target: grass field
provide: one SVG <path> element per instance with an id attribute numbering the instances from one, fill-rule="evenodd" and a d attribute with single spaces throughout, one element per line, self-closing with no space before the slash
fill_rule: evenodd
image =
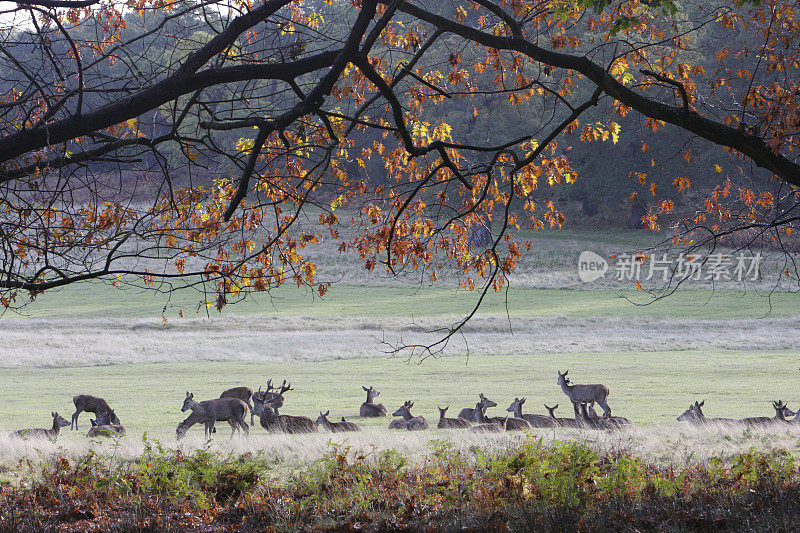
<path id="1" fill-rule="evenodd" d="M 575 382 L 602 382 L 610 386 L 613 411 L 646 429 L 629 437 L 608 437 L 584 431 L 575 438 L 596 440 L 605 446 L 624 446 L 669 458 L 692 453 L 691 446 L 747 448 L 751 443 L 800 451 L 800 432 L 718 438 L 712 434 L 688 434 L 674 420 L 691 401 L 705 399 L 707 416 L 772 416 L 771 400 L 781 399 L 800 409 L 796 386 L 800 363 L 800 296 L 786 291 L 685 288 L 665 300 L 650 303 L 644 293 L 564 284 L 573 288 L 555 289 L 520 283 L 507 293 L 491 294 L 462 336 L 454 337 L 442 358 L 407 361 L 407 354 L 388 356 L 385 342 L 428 342 L 436 338 L 422 330 L 450 325 L 470 309 L 477 294 L 453 289 L 452 282 L 431 286 L 384 284 L 379 280 L 369 284 L 337 284 L 323 299 L 288 287 L 226 308 L 222 314 L 206 310 L 201 293 L 182 291 L 169 295 L 133 290 L 122 291 L 100 283 L 83 284 L 40 296 L 19 314 L 7 312 L 0 321 L 0 432 L 25 427 L 49 426 L 49 413 L 54 410 L 69 418 L 74 409 L 70 398 L 82 392 L 106 397 L 130 433 L 121 442 L 134 451 L 140 449 L 142 433 L 172 443 L 185 390 L 205 400 L 234 385 L 258 386 L 285 378 L 294 384 L 283 412 L 313 416 L 330 408 L 332 416 L 356 417 L 363 395 L 361 385 L 373 385 L 383 393 L 379 399 L 392 411 L 407 399 L 415 401 L 415 412 L 435 423 L 438 405 L 451 405 L 450 416 L 475 403 L 479 391 L 499 402 L 492 415 L 500 415 L 515 396 L 527 396 L 526 412 L 544 413 L 543 403 L 561 405 L 560 416 L 571 416 L 565 396 L 555 384 L 556 369 L 568 368 Z M 645 246 L 642 234 L 568 234 L 563 242 L 545 233 L 527 276 L 544 269 L 563 282 L 574 273 L 574 256 L 581 249 L 610 250 L 630 245 Z M 428 439 L 442 437 L 434 430 L 424 436 L 390 435 L 383 429 L 389 420 L 358 420 L 368 431 L 353 442 L 413 450 L 427 447 Z M 276 447 L 303 456 L 303 442 L 313 442 L 313 453 L 322 453 L 328 443 L 325 434 L 308 441 L 293 437 L 270 438 L 257 426 L 250 447 Z M 0 463 L 48 448 L 49 444 L 15 444 L 0 438 Z M 89 414 L 82 414 L 81 431 L 63 434 L 56 446 L 85 448 Z M 226 425 L 216 440 L 225 442 L 228 430 Z M 548 432 L 551 438 L 574 433 Z M 333 263 L 324 268 L 345 268 Z"/>

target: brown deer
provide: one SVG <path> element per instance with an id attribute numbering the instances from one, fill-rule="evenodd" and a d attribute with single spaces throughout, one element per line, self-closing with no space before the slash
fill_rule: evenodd
<path id="1" fill-rule="evenodd" d="M 508 420 L 508 416 L 500 421 L 491 421 L 485 417 L 484 412 L 485 408 L 480 401 L 476 404 L 475 413 L 477 414 L 478 422 L 479 423 L 469 428 L 469 431 L 478 433 L 493 432 L 506 432 L 507 430 L 506 425 Z"/>
<path id="2" fill-rule="evenodd" d="M 260 386 L 258 392 L 254 394 L 252 399 L 254 404 L 254 408 L 251 412 L 255 415 L 261 415 L 264 404 L 269 404 L 272 408 L 275 414 L 279 414 L 278 410 L 284 406 L 285 399 L 283 395 L 288 391 L 294 390 L 284 379 L 281 388 L 273 387 L 270 379 L 267 384 L 267 390 L 262 392 Z M 270 392 L 274 390 L 278 392 Z"/>
<path id="3" fill-rule="evenodd" d="M 391 415 L 397 417 L 403 417 L 394 420 L 389 424 L 389 429 L 403 429 L 411 431 L 430 429 L 424 417 L 420 416 L 414 417 L 410 411 L 414 404 L 410 401 L 407 401 Z"/>
<path id="4" fill-rule="evenodd" d="M 326 418 L 329 414 L 329 410 L 324 413 L 320 412 L 320 416 L 316 420 L 316 425 L 321 425 L 330 432 L 348 432 L 361 431 L 361 427 L 357 424 L 353 422 L 347 421 L 342 416 L 342 422 L 331 422 Z"/>
<path id="5" fill-rule="evenodd" d="M 376 404 L 374 401 L 376 397 L 380 395 L 380 392 L 376 390 L 371 386 L 367 388 L 362 385 L 362 389 L 367 393 L 366 401 L 360 406 L 360 417 L 384 417 L 388 416 L 388 412 L 383 404 Z"/>
<path id="6" fill-rule="evenodd" d="M 581 427 L 578 422 L 573 418 L 566 418 L 556 417 L 554 413 L 559 406 L 557 403 L 554 407 L 550 407 L 545 404 L 543 404 L 545 408 L 549 413 L 549 417 L 555 421 L 560 427 L 571 428 L 576 428 Z"/>
<path id="7" fill-rule="evenodd" d="M 70 422 L 61 416 L 56 412 L 52 412 L 51 415 L 53 419 L 52 429 L 38 428 L 25 429 L 16 431 L 10 434 L 13 437 L 17 437 L 25 439 L 31 438 L 35 438 L 39 439 L 44 438 L 51 440 L 55 440 L 59 434 L 61 428 L 70 425 Z"/>
<path id="8" fill-rule="evenodd" d="M 595 402 L 601 406 L 604 410 L 604 418 L 611 416 L 611 410 L 607 403 L 606 399 L 609 393 L 608 387 L 601 384 L 579 385 L 571 384 L 570 380 L 567 378 L 568 370 L 562 374 L 559 370 L 558 375 L 557 384 L 561 387 L 562 391 L 568 396 L 571 401 L 581 403 Z"/>
<path id="9" fill-rule="evenodd" d="M 523 415 L 522 410 L 522 405 L 526 402 L 526 398 L 516 398 L 507 409 L 508 412 L 511 412 L 514 419 L 510 419 L 509 421 L 516 419 L 523 419 L 530 423 L 530 427 L 558 427 L 559 424 L 552 418 L 548 416 L 533 414 L 527 414 Z"/>
<path id="10" fill-rule="evenodd" d="M 96 420 L 90 420 L 92 426 L 87 435 L 88 438 L 116 436 L 114 435 L 123 436 L 127 433 L 126 432 L 123 426 L 109 423 L 101 423 Z M 100 418 L 98 415 L 98 421 Z"/>
<path id="11" fill-rule="evenodd" d="M 775 417 L 750 417 L 738 420 L 739 422 L 749 426 L 763 426 L 777 424 L 782 424 L 790 422 L 786 419 L 786 415 L 790 416 L 794 414 L 781 400 L 777 402 L 772 401 L 772 405 L 776 412 Z"/>
<path id="12" fill-rule="evenodd" d="M 202 422 L 201 417 L 194 412 L 191 412 L 187 418 L 178 424 L 176 431 L 177 440 L 181 440 L 192 426 L 200 422 Z M 226 420 L 232 430 L 231 438 L 233 437 L 238 428 L 237 424 L 233 418 L 229 418 Z M 216 433 L 216 428 L 212 429 L 212 433 Z"/>
<path id="13" fill-rule="evenodd" d="M 704 399 L 702 402 L 695 401 L 694 404 L 690 404 L 689 408 L 680 415 L 677 419 L 679 421 L 686 421 L 694 425 L 707 425 L 711 424 L 730 427 L 740 425 L 740 421 L 728 418 L 708 418 L 703 414 L 702 409 L 704 403 Z"/>
<path id="14" fill-rule="evenodd" d="M 437 406 L 440 412 L 440 418 L 437 425 L 438 429 L 462 429 L 469 428 L 473 425 L 470 422 L 462 418 L 446 418 L 446 412 L 449 408 L 449 406 L 444 408 Z"/>
<path id="15" fill-rule="evenodd" d="M 614 426 L 618 428 L 629 427 L 633 427 L 633 423 L 628 419 L 624 417 L 612 416 L 603 419 L 605 420 Z M 600 419 L 596 412 L 594 408 L 594 401 L 586 405 L 586 411 L 590 419 Z"/>
<path id="16" fill-rule="evenodd" d="M 458 418 L 462 418 L 471 422 L 478 422 L 477 410 L 472 408 L 463 408 L 459 413 Z M 482 392 L 479 395 L 481 406 L 482 404 L 485 414 L 485 410 L 492 407 L 496 407 L 497 403 L 493 401 L 488 399 Z"/>
<path id="17" fill-rule="evenodd" d="M 247 405 L 241 400 L 237 398 L 220 398 L 198 402 L 193 399 L 193 394 L 187 391 L 186 396 L 181 411 L 184 412 L 191 409 L 205 425 L 205 438 L 210 438 L 217 420 L 224 421 L 231 420 L 234 424 L 234 434 L 237 429 L 244 431 L 245 435 L 249 436 L 249 427 L 244 418 L 247 412 Z"/>
<path id="18" fill-rule="evenodd" d="M 104 411 L 112 413 L 110 420 L 110 422 L 119 426 L 120 422 L 106 401 L 102 398 L 89 395 L 77 395 L 73 397 L 73 402 L 76 408 L 76 412 L 72 416 L 71 430 L 72 429 L 78 430 L 78 417 L 81 412 L 91 412 L 97 415 Z"/>
<path id="19" fill-rule="evenodd" d="M 262 410 L 260 416 L 260 425 L 269 432 L 278 433 L 297 434 L 318 432 L 317 425 L 309 417 L 301 416 L 278 415 L 275 411 L 271 404 L 268 402 L 263 404 Z"/>
<path id="20" fill-rule="evenodd" d="M 250 403 L 254 393 L 253 389 L 245 386 L 241 386 L 239 387 L 234 387 L 226 390 L 221 393 L 220 398 L 237 398 L 243 401 L 247 406 L 250 412 L 251 421 L 250 426 L 254 425 L 254 420 L 253 405 Z"/>

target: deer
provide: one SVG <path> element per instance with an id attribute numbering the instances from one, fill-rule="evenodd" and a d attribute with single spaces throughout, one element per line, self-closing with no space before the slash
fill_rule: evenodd
<path id="1" fill-rule="evenodd" d="M 120 422 L 108 404 L 103 398 L 82 394 L 73 397 L 73 402 L 76 408 L 76 412 L 72 416 L 72 422 L 69 428 L 78 430 L 78 417 L 81 412 L 91 412 L 97 415 L 102 412 L 111 412 L 110 422 L 119 426 Z"/>
<path id="2" fill-rule="evenodd" d="M 568 370 L 562 374 L 559 369 L 557 383 L 565 394 L 569 397 L 571 401 L 581 403 L 596 402 L 603 408 L 604 412 L 603 418 L 607 418 L 611 416 L 611 409 L 608 405 L 606 399 L 609 393 L 608 387 L 601 384 L 579 385 L 571 384 L 571 381 L 567 378 Z"/>
<path id="3" fill-rule="evenodd" d="M 471 422 L 478 422 L 477 411 L 473 408 L 464 408 L 458 413 L 458 418 L 462 418 Z M 497 403 L 493 401 L 488 399 L 482 392 L 479 395 L 481 405 L 483 406 L 484 411 L 489 408 L 497 406 Z"/>
<path id="4" fill-rule="evenodd" d="M 339 432 L 346 432 L 361 431 L 361 427 L 354 422 L 346 421 L 343 416 L 341 422 L 330 422 L 327 418 L 330 412 L 329 410 L 324 413 L 320 412 L 320 416 L 316 419 L 315 423 L 322 426 L 330 432 L 334 433 Z"/>
<path id="5" fill-rule="evenodd" d="M 243 430 L 245 435 L 249 436 L 249 427 L 244 418 L 247 412 L 247 405 L 241 400 L 237 398 L 220 398 L 198 402 L 193 398 L 193 394 L 187 391 L 186 395 L 181 411 L 184 412 L 191 409 L 205 425 L 205 437 L 209 439 L 214 429 L 215 424 L 217 420 L 226 421 L 230 419 L 233 423 L 234 430 L 231 436 L 238 430 Z"/>
<path id="6" fill-rule="evenodd" d="M 507 427 L 508 415 L 500 421 L 491 421 L 485 417 L 484 412 L 485 408 L 479 401 L 475 409 L 478 419 L 478 424 L 473 426 L 468 430 L 471 432 L 481 433 L 490 432 L 507 432 Z"/>
<path id="7" fill-rule="evenodd" d="M 374 401 L 376 397 L 380 395 L 380 392 L 376 390 L 371 386 L 367 388 L 362 385 L 362 389 L 367 393 L 366 401 L 360 406 L 360 417 L 384 417 L 388 416 L 388 412 L 383 404 L 376 404 Z"/>
<path id="8" fill-rule="evenodd" d="M 700 402 L 695 401 L 694 404 L 690 404 L 688 409 L 676 418 L 679 421 L 686 421 L 694 425 L 704 425 L 713 424 L 727 426 L 735 426 L 740 424 L 740 421 L 728 418 L 707 418 L 702 411 L 702 407 L 704 404 L 704 400 Z"/>
<path id="9" fill-rule="evenodd" d="M 604 419 L 613 425 L 620 428 L 625 427 L 633 427 L 633 423 L 628 419 L 624 417 L 610 416 Z M 600 419 L 596 412 L 594 408 L 594 401 L 586 405 L 586 411 L 590 419 Z"/>
<path id="10" fill-rule="evenodd" d="M 749 426 L 762 426 L 787 423 L 789 422 L 786 418 L 787 414 L 789 416 L 795 414 L 780 400 L 776 402 L 773 400 L 772 405 L 776 412 L 775 417 L 750 417 L 738 420 L 739 422 Z"/>
<path id="11" fill-rule="evenodd" d="M 391 416 L 402 417 L 394 420 L 389 424 L 389 429 L 402 429 L 412 431 L 421 430 L 425 430 L 429 428 L 428 424 L 424 417 L 420 416 L 414 417 L 410 411 L 414 404 L 410 401 L 406 401 L 403 405 L 394 412 Z"/>
<path id="12" fill-rule="evenodd" d="M 176 434 L 177 440 L 181 440 L 192 426 L 202 421 L 201 417 L 194 412 L 191 412 L 187 418 L 179 423 L 176 430 Z M 233 437 L 238 427 L 234 419 L 229 417 L 226 421 L 227 421 L 232 430 L 231 438 Z M 216 428 L 212 429 L 212 433 L 216 433 Z"/>
<path id="13" fill-rule="evenodd" d="M 468 421 L 462 418 L 446 418 L 446 413 L 450 406 L 443 408 L 437 405 L 440 413 L 440 417 L 437 426 L 440 429 L 462 429 L 469 428 L 473 425 Z"/>
<path id="14" fill-rule="evenodd" d="M 309 417 L 301 416 L 279 415 L 268 401 L 263 406 L 260 416 L 260 423 L 263 428 L 272 433 L 285 433 L 289 434 L 312 433 L 318 432 L 317 425 Z"/>
<path id="15" fill-rule="evenodd" d="M 560 427 L 571 428 L 576 428 L 581 427 L 577 420 L 573 418 L 566 418 L 556 417 L 554 413 L 559 406 L 557 403 L 554 407 L 550 407 L 545 404 L 543 404 L 545 408 L 549 413 L 549 417 L 555 421 Z"/>
<path id="16" fill-rule="evenodd" d="M 16 437 L 25 439 L 32 438 L 45 438 L 51 440 L 55 440 L 58 436 L 62 427 L 70 426 L 70 422 L 61 416 L 56 412 L 51 412 L 51 416 L 53 417 L 52 429 L 38 428 L 22 429 L 11 433 L 11 437 Z"/>
<path id="17" fill-rule="evenodd" d="M 285 378 L 280 388 L 273 387 L 270 379 L 267 384 L 267 390 L 262 392 L 260 386 L 258 392 L 253 395 L 254 410 L 250 412 L 256 415 L 261 415 L 264 404 L 270 404 L 275 414 L 278 415 L 278 411 L 284 404 L 284 393 L 293 389 L 290 383 L 287 385 Z M 279 392 L 271 392 L 273 390 Z"/>
<path id="18" fill-rule="evenodd" d="M 534 414 L 527 414 L 523 415 L 522 411 L 522 407 L 526 400 L 526 398 L 516 398 L 507 409 L 507 412 L 511 412 L 513 417 L 510 421 L 517 419 L 523 419 L 527 421 L 531 427 L 558 427 L 559 424 L 552 418 L 547 416 Z"/>
<path id="19" fill-rule="evenodd" d="M 98 415 L 98 420 L 90 420 L 92 426 L 87 434 L 87 438 L 92 438 L 104 436 L 115 436 L 113 435 L 125 436 L 126 432 L 123 426 L 115 424 L 105 423 L 98 422 L 100 417 Z"/>
<path id="20" fill-rule="evenodd" d="M 254 426 L 254 420 L 253 405 L 250 403 L 254 393 L 253 388 L 243 386 L 230 388 L 224 391 L 220 394 L 220 398 L 237 398 L 243 401 L 247 406 L 250 412 L 251 421 L 249 425 Z"/>

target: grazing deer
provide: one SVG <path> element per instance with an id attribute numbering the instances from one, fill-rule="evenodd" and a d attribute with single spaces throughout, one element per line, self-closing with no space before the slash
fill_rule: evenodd
<path id="1" fill-rule="evenodd" d="M 568 370 L 562 374 L 559 370 L 558 375 L 557 383 L 565 394 L 569 397 L 571 401 L 580 403 L 597 402 L 604 410 L 603 418 L 607 418 L 611 416 L 611 410 L 607 403 L 606 399 L 609 393 L 608 387 L 602 384 L 576 385 L 572 384 L 567 377 Z"/>
<path id="2" fill-rule="evenodd" d="M 234 387 L 226 390 L 221 393 L 220 398 L 237 398 L 243 401 L 247 406 L 250 412 L 251 421 L 250 426 L 254 425 L 254 419 L 253 406 L 251 402 L 254 392 L 252 388 L 241 386 L 239 387 Z"/>
<path id="3" fill-rule="evenodd" d="M 25 439 L 30 438 L 45 438 L 51 440 L 56 439 L 60 432 L 61 428 L 70 425 L 70 422 L 61 416 L 56 411 L 51 413 L 53 420 L 52 429 L 38 428 L 25 429 L 16 431 L 10 434 L 13 437 L 17 437 Z"/>
<path id="4" fill-rule="evenodd" d="M 449 406 L 444 408 L 437 406 L 440 412 L 440 417 L 437 426 L 440 429 L 462 429 L 471 427 L 472 425 L 470 422 L 462 418 L 446 418 L 446 412 L 449 408 Z"/>
<path id="5" fill-rule="evenodd" d="M 749 426 L 760 426 L 786 423 L 790 422 L 786 419 L 787 413 L 790 417 L 794 413 L 780 400 L 777 402 L 772 401 L 772 405 L 776 412 L 775 417 L 750 417 L 738 420 L 739 422 Z"/>
<path id="6" fill-rule="evenodd" d="M 258 392 L 253 394 L 253 398 L 254 407 L 252 413 L 259 416 L 263 411 L 263 406 L 268 403 L 272 408 L 275 414 L 278 415 L 278 411 L 284 404 L 284 393 L 294 389 L 284 380 L 280 388 L 273 387 L 270 379 L 267 384 L 267 390 L 262 392 L 260 386 Z M 278 392 L 271 392 L 273 390 Z"/>
<path id="7" fill-rule="evenodd" d="M 268 402 L 263 404 L 262 410 L 260 416 L 260 425 L 269 432 L 278 433 L 297 434 L 318 432 L 317 425 L 309 417 L 301 416 L 278 415 L 275 411 L 271 404 Z"/>
<path id="8" fill-rule="evenodd" d="M 329 414 L 329 410 L 324 413 L 320 412 L 320 416 L 316 420 L 316 425 L 321 425 L 331 432 L 345 432 L 362 431 L 359 425 L 353 422 L 347 421 L 342 416 L 342 422 L 331 422 L 326 418 Z"/>
<path id="9" fill-rule="evenodd" d="M 475 410 L 478 420 L 478 424 L 471 427 L 468 431 L 481 433 L 490 432 L 506 432 L 506 426 L 508 419 L 508 415 L 500 421 L 491 421 L 485 417 L 484 412 L 485 409 L 480 401 L 476 406 Z"/>
<path id="10" fill-rule="evenodd" d="M 420 416 L 414 417 L 410 411 L 414 404 L 410 401 L 407 401 L 391 415 L 397 417 L 403 417 L 394 420 L 389 424 L 389 429 L 403 429 L 411 431 L 420 430 L 425 430 L 429 428 L 428 424 L 424 417 Z"/>
<path id="11" fill-rule="evenodd" d="M 534 414 L 527 414 L 523 415 L 522 411 L 522 407 L 526 400 L 526 398 L 515 398 L 514 402 L 507 408 L 507 411 L 512 413 L 514 419 L 510 419 L 509 422 L 515 419 L 524 419 L 529 423 L 531 427 L 557 427 L 559 424 L 552 418 L 547 416 Z"/>
<path id="12" fill-rule="evenodd" d="M 126 434 L 124 426 L 106 423 L 100 423 L 95 420 L 90 420 L 92 426 L 87 435 L 88 438 L 100 437 L 101 436 L 112 436 L 116 435 L 123 436 Z"/>
<path id="13" fill-rule="evenodd" d="M 112 413 L 110 420 L 111 423 L 119 425 L 120 422 L 106 401 L 102 398 L 89 395 L 77 395 L 73 397 L 73 402 L 76 408 L 76 412 L 72 416 L 71 430 L 72 429 L 78 430 L 78 417 L 81 412 L 92 412 L 96 415 L 104 411 Z"/>
<path id="14" fill-rule="evenodd" d="M 249 427 L 244 418 L 247 411 L 247 405 L 241 400 L 237 398 L 220 398 L 198 402 L 193 399 L 193 394 L 187 391 L 186 396 L 181 411 L 184 412 L 191 409 L 205 425 L 205 436 L 208 440 L 213 432 L 216 421 L 226 421 L 230 419 L 234 424 L 234 434 L 237 428 L 244 431 L 245 435 L 249 436 Z"/>
<path id="15" fill-rule="evenodd" d="M 459 413 L 458 418 L 462 418 L 471 422 L 478 422 L 477 408 L 463 408 Z M 486 409 L 497 406 L 497 403 L 493 401 L 488 399 L 482 392 L 479 395 L 481 405 L 482 405 L 485 414 Z"/>
<path id="16" fill-rule="evenodd" d="M 187 418 L 178 424 L 176 431 L 177 440 L 181 440 L 192 426 L 202 421 L 201 417 L 194 412 L 191 412 Z M 229 418 L 226 420 L 232 430 L 231 439 L 239 427 L 233 418 Z M 216 433 L 216 428 L 212 429 L 212 433 Z"/>
<path id="17" fill-rule="evenodd" d="M 360 406 L 360 417 L 384 417 L 388 416 L 388 412 L 383 404 L 376 404 L 374 401 L 376 397 L 380 395 L 380 392 L 376 390 L 371 386 L 367 388 L 362 385 L 362 389 L 367 393 L 366 401 Z"/>
<path id="18" fill-rule="evenodd" d="M 577 428 L 581 427 L 577 420 L 573 418 L 566 418 L 556 417 L 554 413 L 559 406 L 557 403 L 554 407 L 550 407 L 545 404 L 543 404 L 545 408 L 549 413 L 549 417 L 557 423 L 559 427 L 572 428 Z"/>

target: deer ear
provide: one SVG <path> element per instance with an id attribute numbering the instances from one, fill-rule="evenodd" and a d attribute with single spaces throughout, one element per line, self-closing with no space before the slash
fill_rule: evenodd
<path id="1" fill-rule="evenodd" d="M 51 412 L 51 416 L 54 418 L 58 416 L 56 412 Z"/>
<path id="2" fill-rule="evenodd" d="M 704 404 L 704 400 L 698 404 L 701 408 Z"/>
<path id="3" fill-rule="evenodd" d="M 369 392 L 370 389 L 367 388 L 363 386 L 362 385 L 362 389 L 365 391 Z"/>
<path id="4" fill-rule="evenodd" d="M 330 412 L 329 410 L 325 412 L 325 416 L 328 416 Z"/>

